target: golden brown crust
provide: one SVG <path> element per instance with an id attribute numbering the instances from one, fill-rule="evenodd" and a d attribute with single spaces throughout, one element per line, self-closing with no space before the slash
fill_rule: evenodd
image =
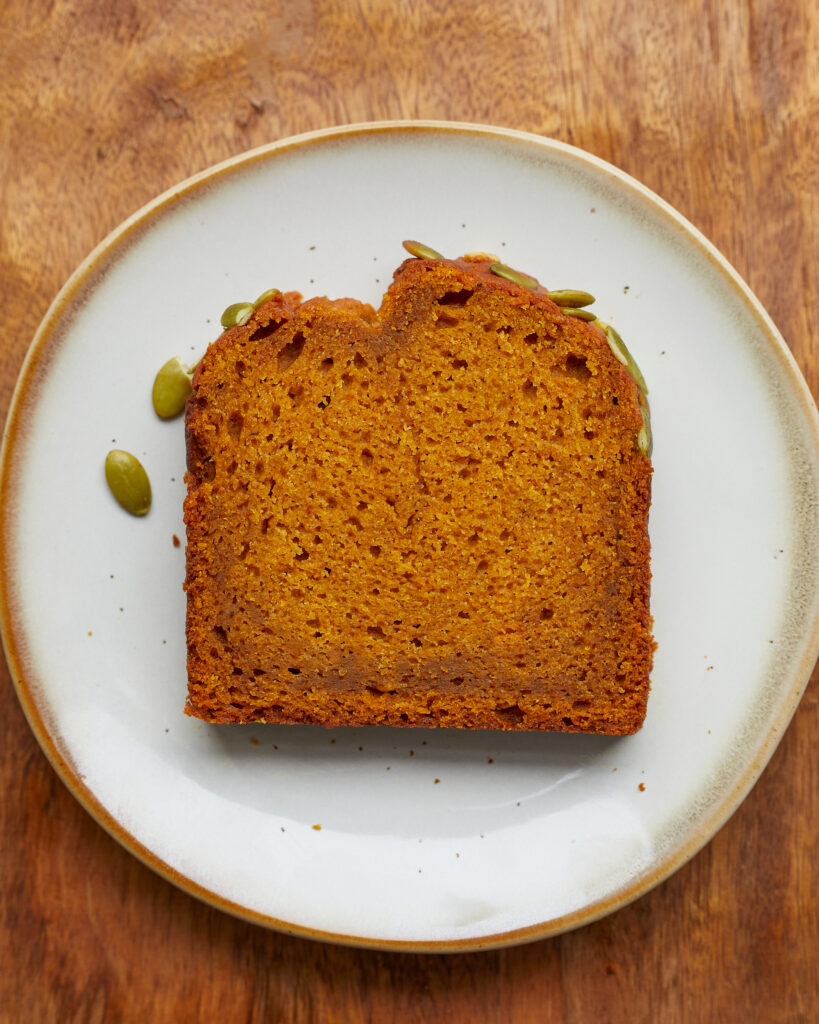
<path id="1" fill-rule="evenodd" d="M 636 385 L 597 328 L 563 313 L 540 287 L 534 292 L 490 273 L 488 260 L 475 257 L 458 260 L 405 260 L 378 311 L 353 300 L 299 299 L 297 292 L 276 296 L 213 344 L 197 370 L 186 416 L 188 463 L 186 482 L 189 713 L 211 722 L 313 722 L 327 725 L 376 724 L 631 733 L 643 724 L 653 649 L 650 629 L 648 516 L 652 467 L 635 442 L 642 422 Z"/>

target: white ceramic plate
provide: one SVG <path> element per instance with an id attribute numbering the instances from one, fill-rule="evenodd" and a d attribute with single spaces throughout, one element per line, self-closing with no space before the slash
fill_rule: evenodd
<path id="1" fill-rule="evenodd" d="M 32 343 L 8 422 L 2 464 L 2 615 L 7 655 L 27 714 L 42 746 L 77 798 L 129 849 L 182 887 L 226 909 L 284 930 L 357 944 L 414 949 L 462 949 L 524 941 L 588 922 L 645 892 L 699 849 L 742 801 L 781 737 L 817 657 L 819 434 L 815 406 L 783 342 L 760 305 L 713 247 L 665 203 L 618 170 L 575 149 L 538 137 L 478 126 L 387 123 L 317 132 L 245 154 L 185 182 L 140 211 L 102 243 L 62 290 Z M 378 302 L 403 254 L 403 238 L 418 238 L 449 255 L 486 249 L 555 287 L 583 287 L 598 295 L 597 312 L 622 332 L 649 382 L 654 421 L 653 608 L 658 645 L 646 726 L 631 738 L 422 730 L 204 726 L 182 715 L 186 689 L 184 623 L 182 522 L 184 443 L 182 422 L 158 422 L 149 405 L 153 374 L 174 353 L 193 360 L 218 332 L 221 309 L 273 286 Z M 101 465 L 111 446 L 139 454 L 154 481 L 154 507 L 144 521 L 123 514 L 106 490 Z"/>

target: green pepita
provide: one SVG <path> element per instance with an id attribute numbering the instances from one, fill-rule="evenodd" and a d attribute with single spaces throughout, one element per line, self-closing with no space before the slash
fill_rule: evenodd
<path id="1" fill-rule="evenodd" d="M 601 327 L 606 337 L 607 342 L 611 350 L 617 359 L 624 365 L 628 366 L 628 360 L 626 354 L 620 346 L 615 338 L 615 332 L 612 332 L 610 328 L 601 321 L 595 321 L 597 326 Z"/>
<path id="2" fill-rule="evenodd" d="M 145 515 L 151 507 L 151 488 L 148 476 L 143 466 L 135 456 L 125 450 L 110 450 L 105 461 L 105 474 L 107 483 L 113 495 L 122 507 L 135 516 Z"/>
<path id="3" fill-rule="evenodd" d="M 596 325 L 602 330 L 613 353 L 627 368 L 643 394 L 649 394 L 645 379 L 636 362 L 618 332 L 610 325 L 600 320 L 595 320 Z"/>
<path id="4" fill-rule="evenodd" d="M 279 289 L 275 288 L 271 288 L 264 292 L 257 298 L 253 304 L 254 310 L 263 304 L 281 294 Z"/>
<path id="5" fill-rule="evenodd" d="M 254 312 L 254 304 L 246 302 L 238 302 L 232 304 L 226 308 L 222 314 L 220 322 L 225 329 L 246 324 Z"/>
<path id="6" fill-rule="evenodd" d="M 636 439 L 637 445 L 642 454 L 643 454 L 650 458 L 650 440 L 644 423 L 638 432 Z"/>
<path id="7" fill-rule="evenodd" d="M 188 398 L 192 390 L 191 383 L 193 371 L 177 357 L 173 357 L 161 367 L 155 378 L 152 393 L 153 407 L 158 416 L 163 419 L 170 419 L 175 417 L 183 411 Z"/>
<path id="8" fill-rule="evenodd" d="M 567 306 L 562 306 L 561 310 L 563 313 L 585 321 L 593 321 L 597 318 L 595 314 L 585 309 L 579 308 L 575 308 Z"/>
<path id="9" fill-rule="evenodd" d="M 648 400 L 644 392 L 639 392 L 639 402 L 642 416 L 643 424 L 637 436 L 637 443 L 640 450 L 643 454 L 650 458 L 653 450 L 653 434 L 651 424 L 650 408 Z"/>
<path id="10" fill-rule="evenodd" d="M 418 259 L 428 259 L 432 260 L 444 258 L 441 253 L 420 242 L 412 240 L 406 240 L 401 243 L 406 251 Z"/>
<path id="11" fill-rule="evenodd" d="M 589 293 L 581 290 L 563 289 L 563 290 L 548 291 L 548 297 L 558 305 L 576 308 L 581 308 L 592 304 L 597 300 Z"/>
<path id="12" fill-rule="evenodd" d="M 531 290 L 536 290 L 540 283 L 534 278 L 516 270 L 502 263 L 494 263 L 490 265 L 489 270 L 493 273 L 512 282 L 520 285 Z"/>

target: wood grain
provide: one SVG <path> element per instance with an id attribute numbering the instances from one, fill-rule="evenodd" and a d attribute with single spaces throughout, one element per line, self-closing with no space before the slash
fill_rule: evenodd
<path id="1" fill-rule="evenodd" d="M 259 2 L 255 0 L 117 0 L 5 0 L 0 45 L 0 413 L 4 416 L 28 342 L 55 293 L 80 260 L 119 222 L 160 191 L 218 160 L 276 138 L 326 125 L 384 118 L 434 118 L 486 122 L 538 132 L 579 145 L 627 170 L 681 210 L 726 254 L 772 313 L 815 394 L 819 388 L 816 267 L 819 250 L 819 9 L 813 0 L 676 0 L 655 6 L 622 0 L 509 0 L 505 3 L 402 0 Z M 819 927 L 816 751 L 819 747 L 816 677 L 767 770 L 739 811 L 704 851 L 658 889 L 606 920 L 554 939 L 492 953 L 440 956 L 376 953 L 322 945 L 269 932 L 209 909 L 154 875 L 118 846 L 87 816 L 52 772 L 28 730 L 4 668 L 0 693 L 0 879 L 0 1020 L 12 1022 L 192 1021 L 555 1022 L 786 1022 L 819 1020 Z"/>

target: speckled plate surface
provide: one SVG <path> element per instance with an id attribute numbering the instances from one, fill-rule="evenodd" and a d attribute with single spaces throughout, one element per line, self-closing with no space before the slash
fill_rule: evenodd
<path id="1" fill-rule="evenodd" d="M 588 922 L 645 892 L 701 848 L 738 805 L 770 757 L 800 697 L 818 653 L 819 431 L 814 403 L 772 322 L 724 259 L 679 215 L 632 179 L 585 153 L 543 138 L 479 126 L 391 123 L 329 130 L 277 143 L 215 167 L 161 196 L 110 235 L 66 284 L 39 329 L 22 372 L 6 431 L 0 485 L 2 623 L 7 655 L 28 718 L 48 757 L 77 798 L 131 851 L 182 887 L 222 908 L 283 930 L 355 944 L 410 949 L 467 949 L 524 941 Z M 451 255 L 486 249 L 554 287 L 582 287 L 596 294 L 598 315 L 618 326 L 648 379 L 654 422 L 653 609 L 658 647 L 646 726 L 631 738 L 417 730 L 205 726 L 185 717 L 183 425 L 156 420 L 149 401 L 153 374 L 174 353 L 193 360 L 218 333 L 221 309 L 273 286 L 379 302 L 409 236 Z M 102 460 L 112 446 L 138 453 L 152 477 L 155 505 L 144 521 L 122 513 L 105 488 Z"/>

